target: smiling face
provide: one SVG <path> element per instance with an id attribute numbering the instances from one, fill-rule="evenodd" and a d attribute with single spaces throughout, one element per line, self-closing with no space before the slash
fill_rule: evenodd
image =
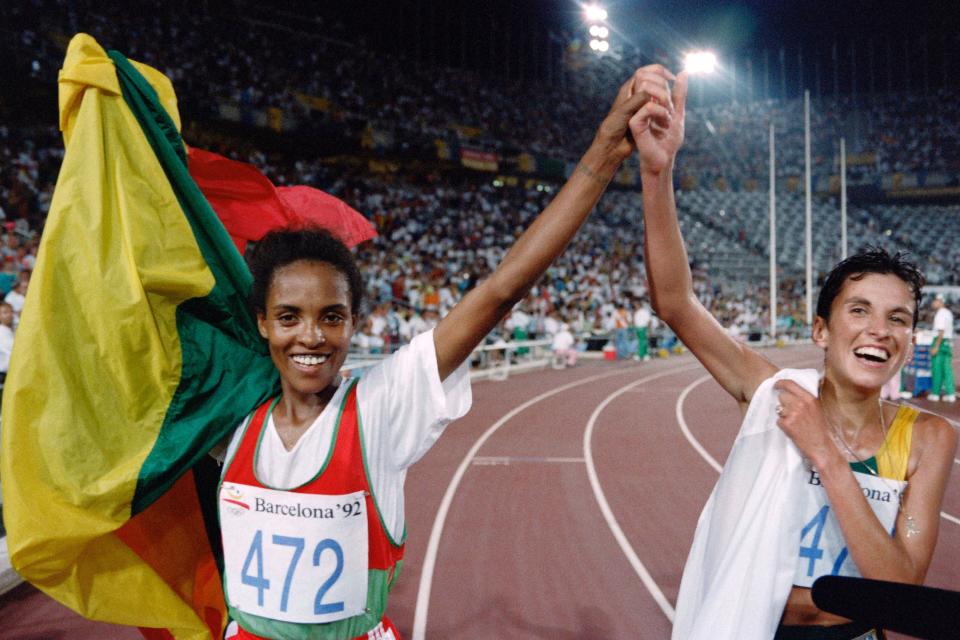
<path id="1" fill-rule="evenodd" d="M 900 369 L 912 351 L 914 296 L 907 283 L 896 275 L 868 273 L 858 279 L 848 278 L 832 303 L 829 321 L 817 316 L 813 329 L 814 342 L 826 351 L 827 376 L 837 383 L 865 390 L 877 390 Z"/>
<path id="2" fill-rule="evenodd" d="M 289 398 L 320 393 L 330 388 L 346 357 L 356 319 L 351 308 L 351 294 L 346 276 L 328 262 L 300 260 L 275 269 L 267 294 L 265 310 L 257 315 L 260 334 L 268 341 L 271 357 L 280 374 L 284 396 Z"/>

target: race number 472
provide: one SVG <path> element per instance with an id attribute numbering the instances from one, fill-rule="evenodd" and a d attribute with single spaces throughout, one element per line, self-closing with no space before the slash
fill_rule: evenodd
<path id="1" fill-rule="evenodd" d="M 340 577 L 343 570 L 344 560 L 343 550 L 338 542 L 331 538 L 326 538 L 317 543 L 312 552 L 312 562 L 314 567 L 319 567 L 324 553 L 329 552 L 334 555 L 335 563 L 332 571 L 319 586 L 314 599 L 314 613 L 318 615 L 337 613 L 345 609 L 342 601 L 324 602 L 324 598 Z M 264 540 L 263 531 L 258 528 L 253 538 L 241 570 L 241 583 L 257 590 L 257 605 L 263 608 L 265 599 L 269 595 L 275 598 L 276 589 L 271 589 L 271 580 L 264 576 Z M 287 612 L 291 583 L 306 546 L 304 538 L 279 535 L 272 535 L 269 542 L 276 547 L 285 547 L 290 549 L 290 557 L 280 594 L 280 611 Z"/>

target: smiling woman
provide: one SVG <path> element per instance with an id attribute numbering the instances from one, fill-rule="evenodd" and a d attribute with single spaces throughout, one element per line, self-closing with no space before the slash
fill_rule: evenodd
<path id="1" fill-rule="evenodd" d="M 817 301 L 817 315 L 813 330 L 814 342 L 825 350 L 825 366 L 831 385 L 870 389 L 884 383 L 898 371 L 912 354 L 913 333 L 919 314 L 919 305 L 924 278 L 914 265 L 902 259 L 901 253 L 892 256 L 880 249 L 865 251 L 836 265 L 825 281 Z"/>
<path id="2" fill-rule="evenodd" d="M 634 149 L 626 135 L 631 118 L 653 118 L 662 129 L 670 128 L 669 97 L 664 87 L 671 74 L 657 64 L 641 69 L 623 84 L 612 108 L 567 184 L 520 238 L 490 277 L 473 288 L 433 329 L 366 371 L 360 380 L 342 381 L 338 375 L 357 324 L 362 300 L 362 281 L 349 249 L 325 231 L 310 228 L 275 231 L 262 238 L 252 252 L 250 266 L 254 279 L 251 300 L 259 333 L 267 342 L 271 359 L 280 377 L 280 395 L 261 404 L 235 431 L 227 450 L 218 501 L 224 556 L 224 590 L 230 616 L 237 624 L 226 637 L 253 638 L 395 639 L 399 633 L 384 614 L 388 595 L 402 563 L 405 534 L 403 487 L 407 469 L 427 452 L 449 423 L 467 412 L 472 401 L 466 360 L 475 347 L 536 282 L 582 224 L 622 162 Z M 322 513 L 323 519 L 289 516 Z M 237 508 L 239 503 L 255 505 L 252 509 Z"/>
<path id="3" fill-rule="evenodd" d="M 672 89 L 676 114 L 669 130 L 637 119 L 630 126 L 640 154 L 647 272 L 655 310 L 728 393 L 740 403 L 745 417 L 733 451 L 699 522 L 678 598 L 673 638 L 882 638 L 883 632 L 817 609 L 809 589 L 818 576 L 841 574 L 908 583 L 923 582 L 936 544 L 940 507 L 957 443 L 957 434 L 943 418 L 904 406 L 881 404 L 880 388 L 899 371 L 911 353 L 923 278 L 914 265 L 880 250 L 865 251 L 842 262 L 829 274 L 819 296 L 812 338 L 824 351 L 824 372 L 780 370 L 760 354 L 732 338 L 696 297 L 674 202 L 672 170 L 684 136 L 685 76 Z M 893 501 L 871 496 L 897 496 Z"/>
<path id="4" fill-rule="evenodd" d="M 402 563 L 404 537 L 402 485 L 406 467 L 423 455 L 448 422 L 464 414 L 471 402 L 468 372 L 463 367 L 441 382 L 437 370 L 433 334 L 424 334 L 390 358 L 370 369 L 359 383 L 345 383 L 337 375 L 347 355 L 362 299 L 361 278 L 349 249 L 324 230 L 308 228 L 270 232 L 252 251 L 249 264 L 255 280 L 250 300 L 281 382 L 281 394 L 260 407 L 236 432 L 229 446 L 220 491 L 220 511 L 225 563 L 225 592 L 231 617 L 238 622 L 236 638 L 290 637 L 294 629 L 319 624 L 333 637 L 352 638 L 371 632 L 397 634 L 390 621 L 383 616 L 388 592 Z M 275 505 L 269 509 L 236 510 L 233 502 L 238 492 L 253 503 Z M 294 512 L 329 514 L 323 518 L 285 517 Z"/>
<path id="5" fill-rule="evenodd" d="M 329 391 L 336 388 L 333 382 L 347 355 L 351 336 L 356 323 L 356 312 L 362 301 L 361 278 L 349 250 L 326 231 L 282 231 L 269 234 L 256 246 L 250 260 L 255 279 L 252 301 L 257 318 L 259 332 L 268 342 L 272 360 L 280 373 L 285 402 L 276 408 L 274 415 L 279 422 L 294 428 L 285 440 L 290 449 L 296 442 L 296 428 L 310 424 L 329 399 Z"/>

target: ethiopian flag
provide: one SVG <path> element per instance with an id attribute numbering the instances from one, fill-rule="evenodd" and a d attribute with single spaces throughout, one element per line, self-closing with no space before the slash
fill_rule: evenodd
<path id="1" fill-rule="evenodd" d="M 246 414 L 278 389 L 277 376 L 246 300 L 252 279 L 240 255 L 189 174 L 171 82 L 155 70 L 103 49 L 90 37 L 81 33 L 72 39 L 59 80 L 60 124 L 67 148 L 17 335 L 3 401 L 1 462 L 3 502 L 12 565 L 25 579 L 84 616 L 108 622 L 140 626 L 148 638 L 220 638 L 225 619 L 216 548 L 214 493 L 204 489 L 219 473 L 206 452 L 232 432 Z"/>

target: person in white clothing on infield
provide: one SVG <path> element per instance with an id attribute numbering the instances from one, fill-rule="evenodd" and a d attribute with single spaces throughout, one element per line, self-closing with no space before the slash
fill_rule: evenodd
<path id="1" fill-rule="evenodd" d="M 932 387 L 927 399 L 933 401 L 956 402 L 952 358 L 952 344 L 954 336 L 954 315 L 946 305 L 943 294 L 937 293 L 932 304 L 935 311 L 933 322 L 933 329 L 936 334 L 930 351 Z"/>

